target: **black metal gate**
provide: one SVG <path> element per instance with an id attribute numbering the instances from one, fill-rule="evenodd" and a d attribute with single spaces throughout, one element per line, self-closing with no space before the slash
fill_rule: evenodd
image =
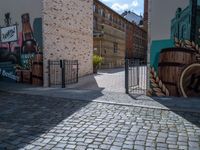
<path id="1" fill-rule="evenodd" d="M 146 95 L 147 89 L 147 64 L 142 61 L 133 59 L 126 59 L 125 62 L 125 81 L 126 93 L 132 95 L 130 96 L 136 97 L 142 95 Z"/>
<path id="2" fill-rule="evenodd" d="M 78 60 L 50 60 L 48 61 L 49 71 L 49 87 L 56 86 L 61 86 L 63 88 L 67 87 L 66 86 L 66 85 L 73 84 L 78 82 Z"/>

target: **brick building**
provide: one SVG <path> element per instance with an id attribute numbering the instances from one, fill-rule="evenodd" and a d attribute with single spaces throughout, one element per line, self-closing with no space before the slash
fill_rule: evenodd
<path id="1" fill-rule="evenodd" d="M 123 67 L 124 65 L 124 57 L 146 61 L 147 51 L 147 35 L 145 31 L 137 25 L 136 24 L 129 21 L 125 18 L 117 13 L 107 6 L 101 2 L 97 0 L 94 0 L 93 10 L 94 12 L 93 26 L 94 40 L 94 53 L 103 57 L 104 57 L 104 61 L 102 65 L 102 68 L 108 68 Z"/>
<path id="2" fill-rule="evenodd" d="M 148 12 L 149 0 L 144 0 L 144 17 L 143 22 L 144 30 L 148 32 L 148 16 L 149 18 Z"/>
<path id="3" fill-rule="evenodd" d="M 126 26 L 127 29 L 126 34 L 126 44 L 127 56 L 129 59 L 133 59 L 146 62 L 147 60 L 147 35 L 146 31 L 145 31 L 141 28 L 135 24 L 128 22 Z"/>
<path id="4" fill-rule="evenodd" d="M 125 53 L 126 45 L 126 32 L 125 34 L 126 28 L 126 23 L 125 19 L 108 7 L 99 1 L 98 0 L 94 0 L 94 6 L 93 4 L 94 14 L 94 53 L 103 57 L 105 59 L 104 60 L 101 67 L 104 68 L 109 68 L 122 67 L 124 64 Z"/>

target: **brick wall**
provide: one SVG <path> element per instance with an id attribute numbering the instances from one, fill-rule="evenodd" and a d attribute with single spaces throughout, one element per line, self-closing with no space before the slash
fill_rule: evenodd
<path id="1" fill-rule="evenodd" d="M 92 73 L 93 69 L 92 63 L 93 49 L 93 0 L 43 0 L 43 29 L 44 51 L 43 49 L 44 55 L 44 86 L 48 86 L 48 59 L 55 60 L 66 59 L 75 60 L 79 60 L 79 76 L 83 76 Z"/>

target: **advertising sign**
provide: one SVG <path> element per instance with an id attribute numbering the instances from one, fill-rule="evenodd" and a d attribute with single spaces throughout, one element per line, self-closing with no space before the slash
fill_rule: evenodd
<path id="1" fill-rule="evenodd" d="M 14 26 L 4 27 L 0 28 L 0 30 L 1 38 L 0 38 L 2 43 L 11 42 L 17 41 L 18 40 L 18 36 L 17 27 L 16 25 L 12 25 Z"/>

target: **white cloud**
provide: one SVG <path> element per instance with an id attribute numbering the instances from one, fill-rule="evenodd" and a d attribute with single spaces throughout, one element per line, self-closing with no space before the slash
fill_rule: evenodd
<path id="1" fill-rule="evenodd" d="M 139 5 L 138 0 L 133 0 L 132 4 L 130 5 L 133 7 L 138 7 Z"/>
<path id="2" fill-rule="evenodd" d="M 108 6 L 112 8 L 114 10 L 119 13 L 121 13 L 127 10 L 130 10 L 138 14 L 142 14 L 143 12 L 143 4 L 144 4 L 143 0 L 99 0 L 104 3 Z"/>
<path id="3" fill-rule="evenodd" d="M 124 4 L 114 3 L 111 8 L 118 12 L 122 12 L 129 9 L 129 5 L 128 4 Z"/>
<path id="4" fill-rule="evenodd" d="M 116 0 L 101 0 L 99 1 L 106 2 L 114 2 Z"/>

